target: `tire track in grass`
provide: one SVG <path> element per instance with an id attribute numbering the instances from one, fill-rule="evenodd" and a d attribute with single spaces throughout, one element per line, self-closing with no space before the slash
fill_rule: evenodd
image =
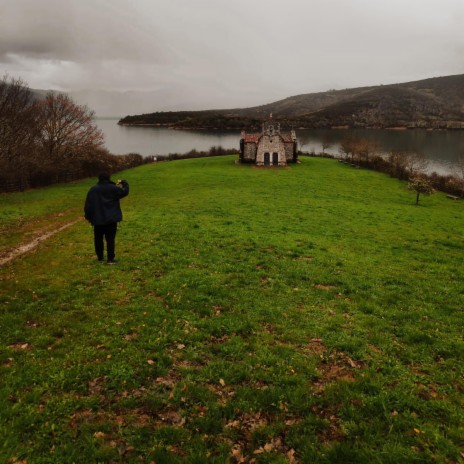
<path id="1" fill-rule="evenodd" d="M 36 237 L 31 241 L 20 245 L 7 253 L 0 258 L 0 266 L 5 264 L 27 253 L 35 248 L 42 242 L 50 238 L 56 234 L 70 227 L 83 220 L 83 218 L 78 218 L 73 221 L 69 222 L 56 229 L 47 232 L 40 235 Z"/>

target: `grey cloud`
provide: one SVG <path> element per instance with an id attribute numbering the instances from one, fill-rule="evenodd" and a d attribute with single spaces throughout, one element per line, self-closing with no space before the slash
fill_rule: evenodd
<path id="1" fill-rule="evenodd" d="M 15 55 L 30 58 L 86 62 L 90 61 L 124 59 L 130 61 L 154 61 L 160 63 L 167 63 L 167 55 L 163 48 L 159 47 L 156 32 L 144 16 L 138 16 L 128 1 L 116 0 L 105 2 L 82 0 L 78 2 L 58 0 L 44 0 L 37 2 L 26 0 L 6 0 L 2 6 L 0 20 L 0 58 Z"/>
<path id="2" fill-rule="evenodd" d="M 2 0 L 0 7 L 0 72 L 18 73 L 34 87 L 57 88 L 67 90 L 90 89 L 150 91 L 151 109 L 223 107 L 254 105 L 297 94 L 337 88 L 390 83 L 464 72 L 461 56 L 464 42 L 461 31 L 464 8 L 462 0 L 281 0 L 81 0 Z"/>

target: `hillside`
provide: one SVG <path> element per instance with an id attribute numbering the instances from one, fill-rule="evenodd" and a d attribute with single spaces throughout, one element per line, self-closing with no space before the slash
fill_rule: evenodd
<path id="1" fill-rule="evenodd" d="M 271 114 L 285 126 L 291 126 L 303 128 L 329 128 L 335 126 L 374 128 L 389 128 L 393 127 L 439 129 L 464 129 L 464 75 L 456 75 L 429 79 L 399 84 L 339 90 L 299 95 L 265 105 L 248 108 L 196 111 L 164 112 L 127 116 L 118 122 L 124 125 L 157 125 L 177 128 L 216 129 L 224 129 L 259 128 L 262 120 Z"/>
<path id="2" fill-rule="evenodd" d="M 301 164 L 283 169 L 262 169 L 233 163 L 236 157 L 227 157 L 155 163 L 118 174 L 134 187 L 122 203 L 124 219 L 117 231 L 117 266 L 98 263 L 93 253 L 92 228 L 82 220 L 54 235 L 30 252 L 0 268 L 0 397 L 1 463 L 238 463 L 360 463 L 461 463 L 464 419 L 463 265 L 462 204 L 438 193 L 414 205 L 415 196 L 404 183 L 385 175 L 320 158 L 303 158 Z M 82 202 L 94 178 L 70 184 L 0 196 L 0 254 L 82 217 Z"/>

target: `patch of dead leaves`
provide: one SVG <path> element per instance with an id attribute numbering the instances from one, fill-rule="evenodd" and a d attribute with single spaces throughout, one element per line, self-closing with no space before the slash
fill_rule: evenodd
<path id="1" fill-rule="evenodd" d="M 25 342 L 19 342 L 9 345 L 9 348 L 15 351 L 26 351 L 31 349 L 31 345 L 29 343 Z"/>
<path id="2" fill-rule="evenodd" d="M 145 296 L 149 298 L 152 298 L 162 303 L 165 308 L 168 308 L 169 306 L 162 295 L 156 294 L 152 292 L 150 292 L 145 295 Z M 155 277 L 159 277 L 163 274 L 156 275 L 155 273 Z"/>
<path id="3" fill-rule="evenodd" d="M 89 409 L 86 409 L 81 411 L 77 411 L 71 415 L 69 424 L 71 429 L 79 429 L 80 424 L 85 423 L 97 424 L 96 425 L 108 422 L 109 418 L 109 414 L 102 411 L 95 412 Z"/>
<path id="4" fill-rule="evenodd" d="M 101 441 L 105 442 L 105 444 L 112 448 L 117 448 L 119 455 L 123 457 L 128 455 L 136 449 L 134 447 L 126 444 L 120 437 L 115 437 L 110 433 L 98 431 L 94 433 L 94 437 Z"/>
<path id="5" fill-rule="evenodd" d="M 36 328 L 40 327 L 40 323 L 37 322 L 32 320 L 28 320 L 26 323 L 27 326 L 29 327 Z"/>
<path id="6" fill-rule="evenodd" d="M 213 312 L 214 316 L 220 316 L 223 309 L 220 305 L 215 305 L 217 306 L 213 306 Z"/>
<path id="7" fill-rule="evenodd" d="M 281 437 L 273 437 L 261 446 L 251 451 L 248 456 L 245 450 L 247 443 L 241 442 L 233 444 L 230 454 L 236 463 L 244 463 L 255 464 L 257 460 L 256 456 L 268 453 L 272 453 L 285 456 L 288 463 L 294 464 L 298 464 L 294 449 L 286 447 Z"/>
<path id="8" fill-rule="evenodd" d="M 3 362 L 2 367 L 9 367 L 13 366 L 14 362 L 14 358 L 10 357 L 8 357 L 4 363 Z"/>
<path id="9" fill-rule="evenodd" d="M 437 389 L 437 386 L 432 384 L 433 385 L 425 385 L 420 383 L 416 383 L 416 387 L 418 391 L 417 394 L 419 397 L 425 400 L 435 400 L 440 398 L 442 396 L 438 393 Z"/>
<path id="10" fill-rule="evenodd" d="M 175 385 L 180 381 L 181 377 L 181 376 L 176 370 L 172 369 L 164 376 L 157 377 L 155 381 L 157 385 L 162 385 L 170 389 L 174 388 Z"/>
<path id="11" fill-rule="evenodd" d="M 328 292 L 336 288 L 335 286 L 326 284 L 317 284 L 313 286 L 317 289 L 319 289 Z"/>
<path id="12" fill-rule="evenodd" d="M 184 426 L 186 422 L 186 418 L 181 416 L 181 415 L 177 410 L 171 409 L 165 409 L 157 414 L 157 417 L 159 420 L 158 424 L 169 425 L 180 427 Z"/>
<path id="13" fill-rule="evenodd" d="M 267 283 L 272 283 L 273 279 L 272 278 L 267 276 L 262 276 L 264 277 L 260 277 L 259 281 L 262 286 L 269 284 Z"/>
<path id="14" fill-rule="evenodd" d="M 319 441 L 326 444 L 329 444 L 333 442 L 339 442 L 343 440 L 345 436 L 340 427 L 340 418 L 330 409 L 317 406 L 313 406 L 312 412 L 321 418 L 327 423 L 327 427 L 322 431 L 318 435 Z"/>
<path id="15" fill-rule="evenodd" d="M 282 441 L 280 437 L 276 437 L 278 438 L 274 438 L 269 442 L 258 448 L 253 451 L 253 454 L 259 454 L 268 453 L 272 451 L 277 450 L 282 447 Z"/>
<path id="16" fill-rule="evenodd" d="M 230 428 L 240 430 L 246 438 L 251 438 L 251 432 L 252 432 L 260 428 L 265 427 L 268 423 L 268 419 L 264 414 L 260 412 L 255 413 L 247 412 L 249 413 L 244 413 L 237 417 L 235 420 L 231 421 L 225 425 L 225 429 Z"/>
<path id="17" fill-rule="evenodd" d="M 311 338 L 308 343 L 308 344 L 302 347 L 301 351 L 308 354 L 314 355 L 318 355 L 321 357 L 326 351 L 327 350 L 321 338 Z"/>
<path id="18" fill-rule="evenodd" d="M 322 392 L 327 384 L 340 381 L 351 382 L 355 381 L 355 372 L 365 367 L 363 361 L 355 361 L 343 352 L 336 352 L 331 354 L 326 358 L 323 361 L 318 368 L 319 375 L 317 381 L 315 382 L 316 392 Z"/>
<path id="19" fill-rule="evenodd" d="M 297 463 L 294 449 L 289 449 L 285 444 L 283 438 L 279 436 L 268 439 L 263 445 L 251 450 L 247 444 L 252 441 L 254 432 L 263 428 L 269 425 L 270 419 L 265 413 L 248 411 L 250 412 L 242 413 L 225 425 L 225 429 L 233 429 L 240 433 L 242 439 L 235 443 L 231 443 L 231 455 L 235 462 L 240 463 L 246 462 L 252 464 L 258 461 L 255 456 L 267 453 L 273 453 L 286 456 L 287 462 L 292 463 Z M 300 417 L 286 420 L 286 425 L 291 426 L 296 424 L 301 421 Z"/>
<path id="20" fill-rule="evenodd" d="M 383 353 L 381 349 L 380 349 L 374 345 L 372 344 L 367 345 L 369 346 L 369 350 L 377 354 L 381 354 Z"/>
<path id="21" fill-rule="evenodd" d="M 227 385 L 223 379 L 220 379 L 217 384 L 207 384 L 207 389 L 214 393 L 218 398 L 219 403 L 223 405 L 227 404 L 229 400 L 235 396 L 235 392 L 231 386 Z"/>
<path id="22" fill-rule="evenodd" d="M 116 397 L 121 398 L 141 398 L 146 396 L 147 394 L 147 390 L 145 387 L 141 386 L 141 387 L 134 389 L 129 392 L 128 391 L 124 391 L 119 395 Z"/>
<path id="23" fill-rule="evenodd" d="M 105 383 L 107 380 L 107 376 L 101 376 L 103 377 L 98 377 L 89 381 L 88 384 L 88 389 L 89 395 L 99 395 L 101 392 Z"/>
<path id="24" fill-rule="evenodd" d="M 210 337 L 210 342 L 212 345 L 216 345 L 224 343 L 228 341 L 229 341 L 230 337 L 228 335 L 224 335 L 220 337 L 213 337 L 215 336 Z"/>
<path id="25" fill-rule="evenodd" d="M 133 332 L 129 333 L 124 336 L 124 340 L 129 341 L 130 341 L 134 340 L 138 338 L 138 334 L 136 332 Z"/>
<path id="26" fill-rule="evenodd" d="M 186 420 L 177 410 L 169 408 L 164 409 L 153 414 L 142 407 L 137 408 L 125 409 L 114 412 L 100 410 L 95 412 L 89 409 L 75 412 L 71 417 L 69 425 L 73 429 L 79 429 L 80 425 L 84 423 L 90 424 L 96 427 L 102 424 L 113 424 L 112 430 L 116 431 L 122 426 L 128 426 L 138 428 L 166 426 L 184 427 Z M 98 431 L 94 433 L 95 437 L 106 441 L 111 440 L 114 434 L 110 431 L 103 432 Z"/>

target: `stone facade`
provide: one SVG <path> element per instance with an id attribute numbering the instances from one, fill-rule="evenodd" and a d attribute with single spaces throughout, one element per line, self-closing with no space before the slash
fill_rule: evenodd
<path id="1" fill-rule="evenodd" d="M 263 124 L 263 129 L 261 134 L 248 134 L 242 131 L 240 143 L 240 162 L 249 163 L 253 163 L 259 166 L 285 166 L 291 162 L 297 162 L 297 144 L 296 135 L 294 131 L 287 133 L 281 133 L 279 124 L 274 124 L 271 118 L 269 121 Z"/>

